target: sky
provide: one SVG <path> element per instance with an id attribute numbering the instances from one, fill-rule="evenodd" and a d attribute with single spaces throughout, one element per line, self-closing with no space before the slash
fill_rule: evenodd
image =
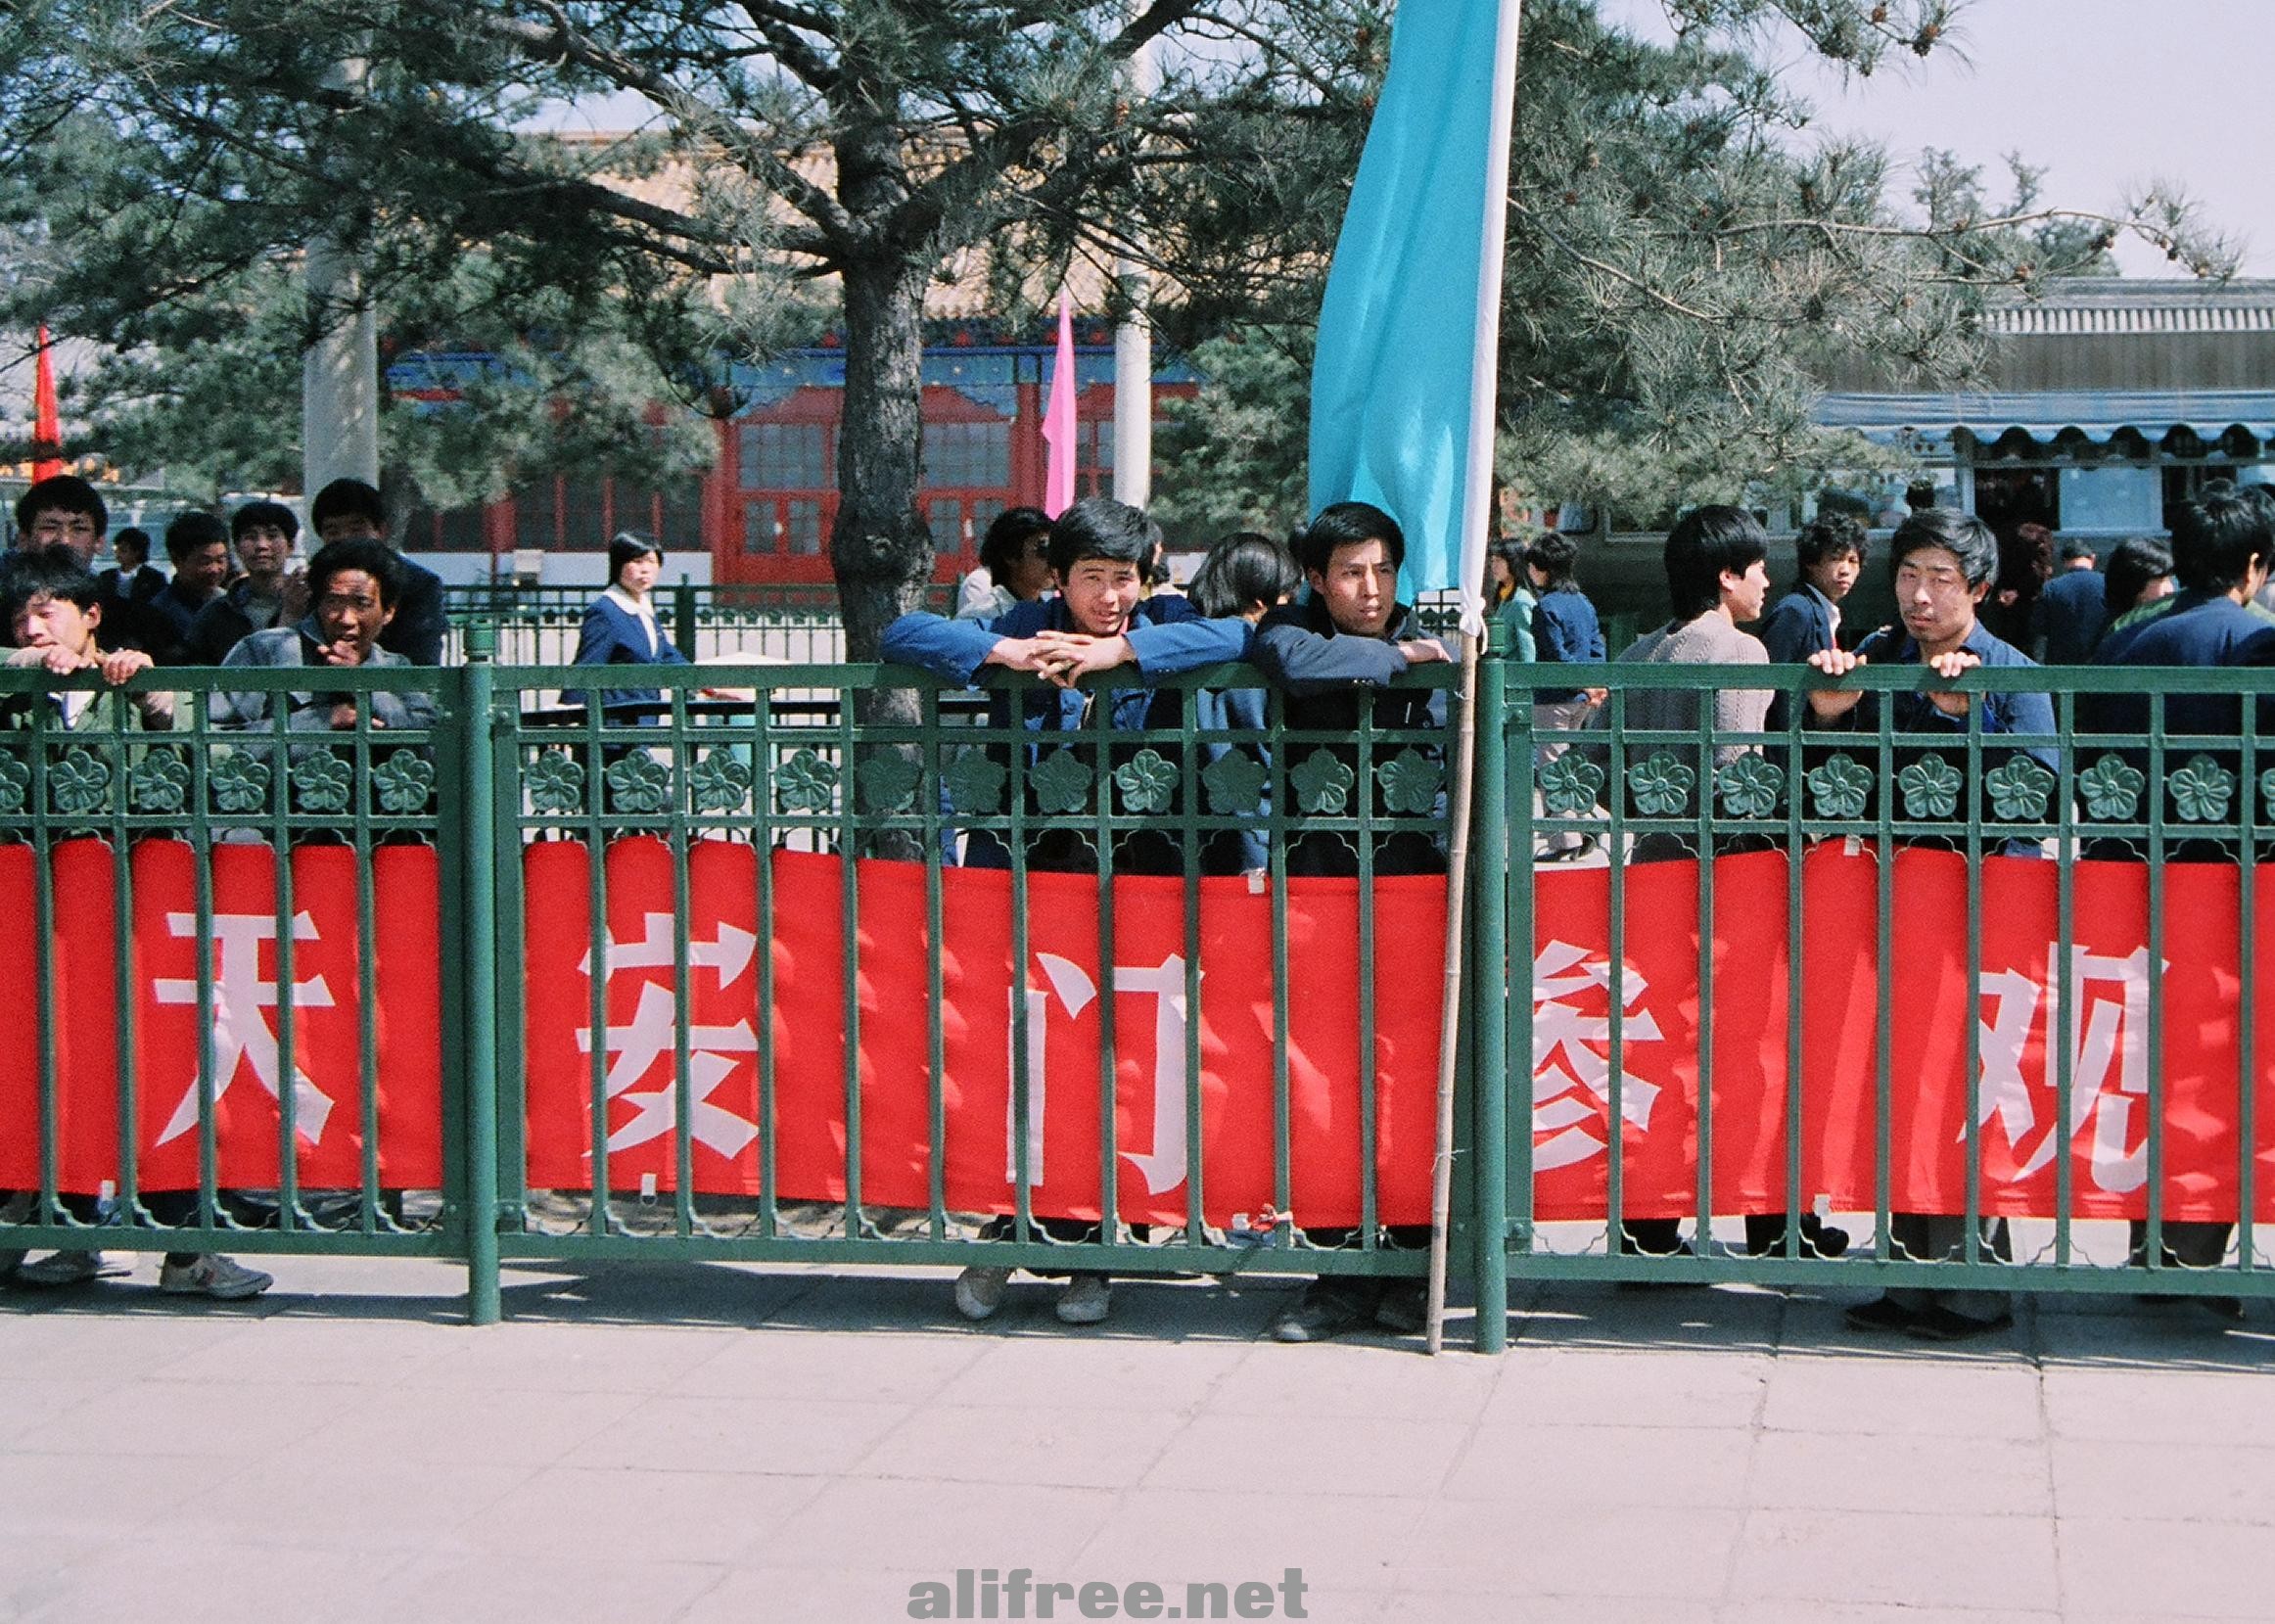
<path id="1" fill-rule="evenodd" d="M 1873 137 L 1908 162 L 1930 144 L 1984 166 L 1991 197 L 2004 199 L 2002 154 L 2015 150 L 2045 172 L 2042 203 L 2112 212 L 2128 190 L 2154 179 L 2180 183 L 2201 206 L 2206 222 L 2244 247 L 2241 275 L 2275 277 L 2275 0 L 1968 0 L 1950 42 L 1924 60 L 1890 55 L 1869 79 L 1844 78 L 1790 31 L 1770 36 L 1771 59 L 1789 68 L 1828 131 Z M 1598 0 L 1602 17 L 1648 38 L 1671 37 L 1659 0 Z M 2175 275 L 2159 251 L 2134 241 L 2117 248 L 2120 266 L 2130 276 Z M 1898 196 L 1909 192 L 1908 166 Z"/>

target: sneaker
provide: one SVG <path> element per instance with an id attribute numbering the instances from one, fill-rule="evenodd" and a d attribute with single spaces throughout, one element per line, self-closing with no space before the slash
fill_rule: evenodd
<path id="1" fill-rule="evenodd" d="M 1282 1343 L 1306 1343 L 1326 1340 L 1370 1321 L 1378 1300 L 1373 1293 L 1357 1289 L 1351 1284 L 1320 1280 L 1307 1287 L 1296 1305 L 1282 1312 L 1272 1326 L 1272 1337 Z"/>
<path id="2" fill-rule="evenodd" d="M 1058 1297 L 1054 1312 L 1061 1322 L 1074 1325 L 1098 1323 L 1108 1318 L 1111 1305 L 1109 1277 L 1101 1273 L 1078 1272 L 1072 1276 Z"/>
<path id="3" fill-rule="evenodd" d="M 66 1287 L 92 1281 L 103 1272 L 104 1263 L 103 1254 L 93 1251 L 58 1251 L 44 1258 L 19 1264 L 14 1273 L 14 1279 L 21 1284 L 44 1288 Z"/>
<path id="4" fill-rule="evenodd" d="M 0 1281 L 12 1278 L 19 1266 L 23 1262 L 26 1256 L 25 1248 L 0 1248 Z"/>
<path id="5" fill-rule="evenodd" d="M 1418 1334 L 1425 1328 L 1427 1322 L 1427 1282 L 1412 1280 L 1397 1280 L 1387 1284 L 1373 1312 L 1373 1322 L 1380 1327 L 1403 1334 Z"/>
<path id="6" fill-rule="evenodd" d="M 217 1254 L 206 1254 L 185 1265 L 162 1265 L 158 1289 L 167 1294 L 200 1295 L 226 1301 L 243 1300 L 259 1294 L 274 1282 L 269 1274 L 244 1268 L 227 1257 Z"/>
<path id="7" fill-rule="evenodd" d="M 956 1309 L 965 1319 L 975 1322 L 986 1321 L 1001 1307 L 1011 1271 L 1008 1267 L 975 1265 L 962 1270 L 954 1283 L 953 1296 Z"/>

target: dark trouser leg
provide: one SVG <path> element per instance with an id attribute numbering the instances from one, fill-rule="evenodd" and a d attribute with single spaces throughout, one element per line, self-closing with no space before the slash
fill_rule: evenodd
<path id="1" fill-rule="evenodd" d="M 1967 1226 L 1964 1215 L 1930 1215 L 1891 1213 L 1891 1238 L 1896 1256 L 1919 1260 L 1959 1261 L 1964 1255 Z M 1888 1300 L 1912 1313 L 1921 1314 L 1938 1307 L 1974 1321 L 1998 1321 L 2011 1312 L 2011 1294 L 1993 1290 L 1898 1287 L 1886 1292 Z M 1982 1219 L 1978 1258 L 1983 1261 L 2012 1262 L 2012 1245 L 2008 1223 L 2003 1219 Z"/>
<path id="2" fill-rule="evenodd" d="M 2200 1269 L 2217 1268 L 2224 1262 L 2234 1225 L 2196 1221 L 2166 1221 L 2162 1227 L 2162 1265 Z M 2129 1262 L 2140 1267 L 2146 1260 L 2148 1245 L 2148 1226 L 2143 1220 L 2128 1223 Z"/>

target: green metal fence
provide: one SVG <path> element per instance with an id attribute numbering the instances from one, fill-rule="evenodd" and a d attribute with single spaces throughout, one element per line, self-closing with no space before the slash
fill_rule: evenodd
<path id="1" fill-rule="evenodd" d="M 843 626 L 833 591 L 788 593 L 779 587 L 682 582 L 657 588 L 655 600 L 664 631 L 688 660 L 710 663 L 742 661 L 831 665 L 844 660 Z M 480 583 L 445 587 L 445 605 L 450 626 L 445 649 L 445 663 L 462 663 L 470 626 L 489 627 L 498 663 L 519 666 L 568 665 L 574 659 L 583 616 L 598 588 Z"/>
<path id="2" fill-rule="evenodd" d="M 0 1245 L 461 1257 L 477 1321 L 496 1318 L 502 1261 L 619 1258 L 1001 1264 L 1130 1273 L 1419 1274 L 1424 1256 L 1390 1231 L 1379 1171 L 1415 1149 L 1384 1137 L 1415 1086 L 1408 1009 L 1377 995 L 1401 971 L 1377 899 L 1419 895 L 1445 834 L 1450 724 L 1384 721 L 1361 699 L 1356 729 L 1297 726 L 1274 694 L 1259 726 L 1234 724 L 1205 695 L 1262 686 L 1245 667 L 1178 677 L 1174 724 L 1116 729 L 1109 684 L 1071 731 L 1032 730 L 1020 707 L 1057 694 L 1006 677 L 983 710 L 900 668 L 763 664 L 653 673 L 668 714 L 646 719 L 560 703 L 589 673 L 492 664 L 481 626 L 459 669 L 326 673 L 326 699 L 287 725 L 294 672 L 165 672 L 128 689 L 178 689 L 173 730 L 147 731 L 107 699 L 73 714 L 51 696 L 100 685 L 0 672 L 0 891 L 26 914 L 17 957 L 35 1016 L 9 1059 L 27 1079 L 0 1100 L 28 1215 L 0 1225 Z M 2256 726 L 2262 673 L 1973 672 L 1953 686 L 1978 697 L 1966 724 L 1931 739 L 1897 726 L 1892 699 L 1922 687 L 1918 672 L 1871 669 L 1847 680 L 1887 700 L 1868 728 L 1728 731 L 1640 721 L 1667 694 L 1773 686 L 1799 717 L 1814 676 L 1760 669 L 1605 667 L 1603 726 L 1541 733 L 1526 667 L 1483 662 L 1452 1257 L 1476 1293 L 1480 1346 L 1502 1346 L 1509 1281 L 1568 1278 L 2267 1295 L 2258 1232 L 2257 877 L 2275 788 Z M 1051 1085 L 1092 1124 L 1097 1210 L 1046 1222 L 1039 1200 L 1035 946 L 1086 939 L 1102 973 L 1143 897 L 1177 950 L 1157 996 L 1179 1007 L 1154 1144 L 1178 1147 L 1134 1203 L 1122 1114 L 1126 1009 L 1096 1004 L 1096 1075 Z M 2011 1190 L 2013 1079 L 1985 1074 L 2016 888 L 2052 894 L 2033 1096 L 2055 1146 L 2040 1200 Z M 1794 880 L 1763 906 L 1760 874 L 1870 862 L 1838 948 L 1856 958 L 1860 1174 L 1826 1177 L 1817 1052 L 1840 1025 L 1809 1012 L 1827 951 L 1825 896 Z M 402 1154 L 383 1130 L 431 1085 L 387 1000 L 417 956 L 402 909 L 431 885 L 440 964 L 431 1153 Z M 964 966 L 943 952 L 977 848 L 991 850 L 1018 998 L 976 1011 L 946 997 Z M 1367 1056 L 1349 1104 L 1352 1212 L 1307 1222 L 1318 1031 Z M 1945 865 L 1960 1010 L 1911 1008 L 1910 853 Z M 1003 1166 L 1001 1213 L 955 1194 L 971 1146 L 960 1047 L 999 1020 L 1006 1099 L 977 1130 Z M 1536 960 L 1537 932 L 1601 892 L 1604 933 L 1575 973 L 1600 998 L 1583 1044 Z M 1353 994 L 1323 1017 L 1306 884 L 1306 872 L 1355 883 Z M 1963 1131 L 1946 1147 L 1904 1140 L 1918 1038 L 1956 1045 Z M 1967 1235 L 1950 1260 L 1902 1255 L 1907 1168 L 1940 1158 L 1961 1168 L 1945 1206 Z M 2113 929 L 2106 898 L 2138 892 L 2148 974 L 2113 1017 L 2086 997 Z M 1210 1194 L 1229 1095 L 1238 1090 L 1259 1124 L 1256 1201 L 1235 1215 Z M 2132 1125 L 2140 1233 L 2078 1149 L 2091 1108 Z M 1202 972 L 1229 908 L 1253 907 L 1254 990 L 1234 1008 Z M 724 1161 L 704 1129 L 721 1063 L 751 1067 L 750 1136 Z M 1726 1194 L 1730 1135 L 1774 1117 L 1773 1198 Z M 671 1012 L 641 1076 L 624 1076 L 629 989 L 611 987 L 621 959 Z M 2050 732 L 1986 733 L 1980 694 L 2050 692 Z M 266 1178 L 250 1181 L 231 1103 L 275 1090 Z M 863 983 L 898 941 L 924 942 L 912 993 L 863 1004 Z M 1627 996 L 1650 953 L 1685 970 L 1688 1017 Z M 88 1068 L 114 1086 L 99 1185 L 83 1176 Z M 182 1097 L 165 1188 L 150 1183 L 154 1086 Z M 892 1105 L 917 1184 L 873 1161 L 888 1055 Z M 1676 1160 L 1629 1124 L 1646 1086 L 1689 1137 Z M 1262 1063 L 1230 1077 L 1211 1030 L 1246 1010 Z M 1580 1120 L 1602 1143 L 1582 1178 L 1542 1148 Z M 1556 1090 L 1543 1043 L 1569 1043 L 1602 1085 Z M 359 1130 L 345 1163 L 303 1133 L 318 1107 Z M 619 1138 L 632 1098 L 656 1128 L 630 1176 Z M 844 1043 L 821 1095 L 805 1054 L 819 1026 Z M 1850 1230 L 1847 1257 L 1809 1256 L 1806 1217 Z M 750 1042 L 703 1030 L 730 979 Z M 796 1143 L 817 1108 L 842 1137 L 819 1161 Z M 1431 667 L 1391 691 L 1454 697 L 1455 669 Z M 2210 1257 L 2202 1227 L 2225 1205 L 2241 1241 Z M 1982 1222 L 2014 1206 L 2012 1262 L 1998 1261 Z M 2137 693 L 2146 721 L 2112 729 L 2095 707 Z M 1774 974 L 1728 946 L 1784 934 Z M 320 1103 L 297 1086 L 302 1050 L 328 1064 Z M 1785 1220 L 1773 1245 L 1749 1253 L 1745 1213 Z M 2220 987 L 2232 1036 L 2198 1044 Z M 722 855 L 745 891 L 718 912 Z M 379 695 L 433 708 L 404 727 Z M 2234 724 L 2208 725 L 2202 702 L 2225 694 Z M 1726 1040 L 1752 1022 L 1741 1078 Z M 791 859 L 830 863 L 820 893 Z"/>

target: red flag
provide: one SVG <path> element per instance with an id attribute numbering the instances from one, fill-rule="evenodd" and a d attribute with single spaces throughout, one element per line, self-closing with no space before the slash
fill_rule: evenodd
<path id="1" fill-rule="evenodd" d="M 33 454 L 33 479 L 37 481 L 63 474 L 67 469 L 61 455 L 62 441 L 58 401 L 48 330 L 43 323 L 38 329 L 35 373 Z"/>

